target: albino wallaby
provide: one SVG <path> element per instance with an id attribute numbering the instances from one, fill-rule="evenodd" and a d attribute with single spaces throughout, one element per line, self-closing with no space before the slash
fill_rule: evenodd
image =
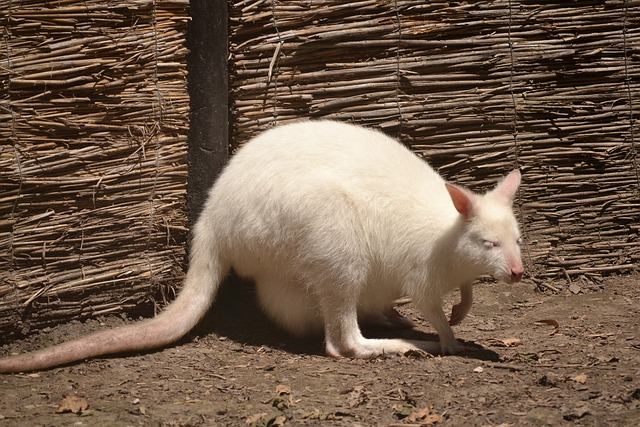
<path id="1" fill-rule="evenodd" d="M 338 357 L 371 357 L 384 354 L 401 354 L 418 349 L 450 355 L 462 349 L 449 326 L 459 323 L 469 311 L 472 301 L 472 283 L 477 276 L 486 273 L 512 284 L 524 275 L 519 246 L 520 234 L 511 206 L 520 182 L 520 173 L 514 169 L 491 191 L 482 196 L 445 182 L 431 167 L 398 142 L 376 131 L 331 121 L 311 121 L 276 127 L 254 138 L 238 151 L 212 188 L 194 229 L 187 280 L 177 299 L 153 319 L 91 335 L 42 350 L 0 360 L 0 373 L 42 369 L 100 355 L 159 348 L 180 339 L 199 322 L 214 300 L 220 284 L 232 267 L 241 276 L 254 279 L 260 304 L 268 316 L 291 333 L 300 335 L 314 331 L 324 332 L 327 355 Z M 410 324 L 392 308 L 393 300 L 407 294 L 439 334 L 439 344 L 397 339 L 368 339 L 362 336 L 357 319 L 382 318 L 399 325 Z M 454 306 L 449 323 L 442 308 L 442 296 L 459 287 L 462 301 Z"/>

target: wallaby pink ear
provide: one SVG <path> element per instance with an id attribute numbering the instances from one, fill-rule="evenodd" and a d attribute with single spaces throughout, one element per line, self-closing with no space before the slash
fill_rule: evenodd
<path id="1" fill-rule="evenodd" d="M 496 187 L 492 192 L 511 202 L 515 199 L 516 194 L 521 181 L 521 174 L 519 170 L 515 169 L 506 176 Z"/>
<path id="2" fill-rule="evenodd" d="M 473 214 L 473 205 L 472 194 L 465 190 L 445 182 L 445 186 L 450 196 L 452 201 L 455 208 L 465 219 L 469 219 Z"/>

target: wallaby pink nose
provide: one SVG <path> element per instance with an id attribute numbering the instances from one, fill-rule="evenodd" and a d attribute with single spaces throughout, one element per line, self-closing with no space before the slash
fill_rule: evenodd
<path id="1" fill-rule="evenodd" d="M 522 266 L 518 266 L 516 267 L 512 267 L 511 270 L 511 278 L 512 282 L 519 282 L 522 278 L 524 271 L 524 267 Z"/>

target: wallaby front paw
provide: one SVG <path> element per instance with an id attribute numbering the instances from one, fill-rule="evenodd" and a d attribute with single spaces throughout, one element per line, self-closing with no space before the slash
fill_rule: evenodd
<path id="1" fill-rule="evenodd" d="M 410 329 L 415 326 L 413 322 L 409 319 L 397 312 L 396 308 L 390 307 L 389 309 L 385 310 L 383 314 L 390 324 L 395 327 L 405 329 Z"/>
<path id="2" fill-rule="evenodd" d="M 452 309 L 450 318 L 449 323 L 452 327 L 458 324 L 465 318 L 467 313 L 466 312 L 467 310 L 463 307 L 461 303 L 453 306 Z"/>

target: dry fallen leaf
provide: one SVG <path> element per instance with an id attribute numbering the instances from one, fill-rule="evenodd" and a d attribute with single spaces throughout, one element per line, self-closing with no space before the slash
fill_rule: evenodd
<path id="1" fill-rule="evenodd" d="M 282 415 L 275 417 L 274 420 L 268 425 L 271 427 L 279 427 L 284 426 L 284 425 L 286 421 L 286 416 Z"/>
<path id="2" fill-rule="evenodd" d="M 277 385 L 276 390 L 276 396 L 271 401 L 272 405 L 280 410 L 283 410 L 292 406 L 296 404 L 300 400 L 294 400 L 291 388 L 286 385 Z"/>
<path id="3" fill-rule="evenodd" d="M 87 401 L 83 398 L 76 396 L 66 396 L 60 403 L 58 407 L 55 412 L 56 414 L 69 413 L 80 414 L 88 409 L 89 405 Z"/>
<path id="4" fill-rule="evenodd" d="M 259 413 L 249 417 L 245 421 L 245 423 L 250 426 L 257 427 L 281 427 L 285 425 L 286 417 L 279 412 L 270 414 L 266 413 Z"/>
<path id="5" fill-rule="evenodd" d="M 417 409 L 412 405 L 393 405 L 392 409 L 395 416 L 400 419 L 404 419 L 414 412 Z"/>
<path id="6" fill-rule="evenodd" d="M 499 339 L 494 338 L 487 340 L 489 344 L 492 344 L 497 346 L 510 347 L 515 347 L 521 345 L 521 340 L 517 338 L 509 338 Z"/>
<path id="7" fill-rule="evenodd" d="M 421 426 L 438 424 L 443 423 L 444 423 L 445 420 L 443 416 L 438 414 L 430 414 L 429 416 L 425 417 L 426 418 L 421 421 Z"/>
<path id="8" fill-rule="evenodd" d="M 559 328 L 559 324 L 556 320 L 552 319 L 543 319 L 535 322 L 533 323 L 536 325 L 549 325 L 554 327 L 554 330 L 548 335 L 554 335 L 558 332 Z"/>
<path id="9" fill-rule="evenodd" d="M 517 338 L 506 338 L 501 340 L 501 342 L 507 347 L 513 347 L 517 346 L 521 344 L 521 340 Z"/>
<path id="10" fill-rule="evenodd" d="M 334 415 L 333 413 L 329 413 L 329 414 L 322 412 L 319 408 L 315 408 L 310 411 L 302 413 L 302 418 L 305 419 L 321 421 L 329 421 L 334 419 Z"/>
<path id="11" fill-rule="evenodd" d="M 366 396 L 364 393 L 364 386 L 354 386 L 352 390 L 349 393 L 347 399 L 347 405 L 351 408 L 356 407 L 366 402 Z"/>
<path id="12" fill-rule="evenodd" d="M 412 412 L 406 417 L 406 421 L 411 422 L 415 422 L 423 419 L 429 415 L 431 414 L 431 412 L 432 406 L 428 406 L 421 409 Z"/>
<path id="13" fill-rule="evenodd" d="M 619 358 L 614 356 L 602 355 L 603 356 L 598 356 L 596 357 L 599 362 L 604 363 L 612 363 L 619 362 Z"/>
<path id="14" fill-rule="evenodd" d="M 406 406 L 395 407 L 395 415 L 402 419 L 410 424 L 418 424 L 421 426 L 427 426 L 442 423 L 445 421 L 444 417 L 438 414 L 432 413 L 433 406 L 432 405 L 419 409 L 417 409 L 412 406 Z"/>
<path id="15" fill-rule="evenodd" d="M 580 374 L 570 378 L 572 380 L 580 384 L 585 384 L 587 380 L 587 375 L 585 374 Z"/>
<path id="16" fill-rule="evenodd" d="M 582 291 L 581 287 L 574 283 L 573 283 L 569 285 L 569 291 L 573 294 L 578 294 Z"/>
<path id="17" fill-rule="evenodd" d="M 277 385 L 276 388 L 276 395 L 280 396 L 285 395 L 290 395 L 292 392 L 290 387 L 286 385 Z"/>
<path id="18" fill-rule="evenodd" d="M 267 415 L 266 411 L 265 413 L 259 413 L 251 416 L 246 419 L 245 423 L 248 425 L 253 425 L 262 420 L 267 416 Z"/>

